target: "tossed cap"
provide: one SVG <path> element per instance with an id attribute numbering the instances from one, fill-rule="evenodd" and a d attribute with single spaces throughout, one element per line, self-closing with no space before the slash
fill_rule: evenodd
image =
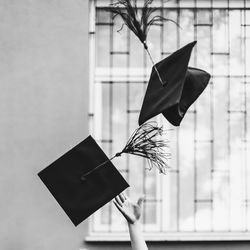
<path id="1" fill-rule="evenodd" d="M 164 84 L 161 83 L 157 74 L 153 66 L 147 89 L 144 98 L 139 118 L 139 125 L 143 124 L 144 122 L 157 115 L 162 113 L 169 122 L 175 126 L 179 126 L 185 114 L 190 106 L 191 106 L 206 87 L 210 78 L 210 74 L 205 71 L 195 68 L 188 67 L 188 65 L 192 50 L 196 43 L 196 41 L 188 44 L 176 51 L 155 65 L 159 73 Z"/>
<path id="2" fill-rule="evenodd" d="M 95 141 L 90 135 L 87 138 L 62 156 L 38 174 L 40 178 L 68 216 L 74 224 L 76 226 L 97 210 L 107 203 L 129 186 L 125 180 Z M 85 178 L 81 177 L 90 172 Z M 97 168 L 100 164 L 102 166 Z"/>

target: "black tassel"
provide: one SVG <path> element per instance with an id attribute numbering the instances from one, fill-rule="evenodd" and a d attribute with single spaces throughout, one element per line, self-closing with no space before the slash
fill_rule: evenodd
<path id="1" fill-rule="evenodd" d="M 115 157 L 119 157 L 124 153 L 130 154 L 146 158 L 149 164 L 149 171 L 153 168 L 158 168 L 159 172 L 165 174 L 167 169 L 169 168 L 167 162 L 170 158 L 170 153 L 167 152 L 168 145 L 168 141 L 164 138 L 162 140 L 161 136 L 166 135 L 167 130 L 163 130 L 163 126 L 159 127 L 156 122 L 146 122 L 136 129 L 129 139 L 122 151 L 117 153 L 112 157 L 108 160 L 102 163 L 93 169 L 81 176 L 81 180 L 86 182 L 86 177 L 94 171 L 102 166 L 104 166 L 107 162 L 112 161 Z"/>
<path id="2" fill-rule="evenodd" d="M 166 134 L 167 130 L 163 130 L 163 127 L 158 127 L 157 122 L 146 122 L 137 129 L 135 131 L 129 139 L 126 145 L 120 153 L 126 153 L 143 157 L 147 159 L 149 163 L 149 168 L 150 170 L 154 167 L 158 168 L 159 172 L 165 174 L 168 167 L 167 162 L 170 158 L 170 153 L 167 152 L 168 142 L 164 137 L 162 140 L 162 136 Z"/>
<path id="3" fill-rule="evenodd" d="M 112 4 L 108 7 L 108 11 L 109 11 L 114 14 L 113 17 L 120 16 L 124 22 L 124 23 L 139 39 L 143 44 L 146 50 L 148 47 L 146 43 L 147 37 L 149 30 L 152 25 L 161 25 L 163 21 L 170 21 L 178 25 L 176 22 L 171 19 L 168 19 L 158 15 L 154 16 L 151 15 L 158 9 L 156 8 L 151 7 L 148 5 L 152 4 L 153 0 L 144 0 L 144 4 L 142 8 L 141 14 L 139 17 L 139 9 L 137 6 L 137 0 L 118 0 L 118 1 Z"/>
<path id="4" fill-rule="evenodd" d="M 147 42 L 147 37 L 149 30 L 152 25 L 161 25 L 165 21 L 170 21 L 174 23 L 179 26 L 176 22 L 171 19 L 165 18 L 161 16 L 157 15 L 156 16 L 152 16 L 157 9 L 149 6 L 154 0 L 144 0 L 144 4 L 142 8 L 141 15 L 139 15 L 139 10 L 137 6 L 137 0 L 119 0 L 111 5 L 108 9 L 113 15 L 113 19 L 117 16 L 121 17 L 125 25 L 136 35 L 143 44 L 145 49 L 149 55 L 151 61 L 154 67 L 159 79 L 162 84 L 164 84 L 157 69 L 150 53 L 148 49 Z M 124 27 L 122 26 L 119 31 Z"/>

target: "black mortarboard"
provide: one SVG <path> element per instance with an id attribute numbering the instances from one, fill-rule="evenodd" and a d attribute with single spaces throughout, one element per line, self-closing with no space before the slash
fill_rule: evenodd
<path id="1" fill-rule="evenodd" d="M 200 69 L 188 67 L 188 65 L 192 50 L 197 41 L 188 44 L 175 52 L 155 65 L 159 73 L 164 84 L 161 83 L 156 71 L 153 67 L 141 110 L 139 120 L 139 125 L 143 124 L 147 120 L 161 113 L 162 113 L 169 122 L 178 127 L 187 110 L 194 102 L 203 91 L 209 82 L 210 76 L 208 73 Z"/>
<path id="2" fill-rule="evenodd" d="M 101 207 L 111 200 L 129 186 L 122 176 L 107 157 L 92 137 L 88 136 L 85 140 L 66 153 L 38 174 L 40 178 L 69 217 L 74 224 L 76 226 Z M 89 172 L 94 169 L 95 169 L 92 173 L 88 175 L 83 180 L 82 177 L 84 174 Z M 102 166 L 97 168 L 101 164 Z"/>

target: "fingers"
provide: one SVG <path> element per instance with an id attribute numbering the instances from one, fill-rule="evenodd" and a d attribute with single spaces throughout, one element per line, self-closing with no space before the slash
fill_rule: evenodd
<path id="1" fill-rule="evenodd" d="M 115 197 L 115 200 L 119 205 L 120 206 L 122 207 L 123 205 L 124 199 L 119 195 Z"/>
<path id="2" fill-rule="evenodd" d="M 125 203 L 125 201 L 127 198 L 125 194 L 121 193 L 120 192 L 119 197 L 123 203 L 124 201 Z"/>
<path id="3" fill-rule="evenodd" d="M 125 201 L 128 200 L 129 202 L 129 198 L 125 195 L 127 194 L 121 193 L 119 195 L 115 197 L 115 200 L 120 207 L 122 207 L 123 206 Z M 143 196 L 138 199 L 137 204 L 140 208 L 141 207 L 144 200 L 145 200 L 145 196 Z"/>
<path id="4" fill-rule="evenodd" d="M 113 200 L 113 202 L 118 209 L 121 208 L 120 204 L 115 200 Z"/>
<path id="5" fill-rule="evenodd" d="M 140 197 L 137 202 L 137 205 L 140 207 L 142 207 L 142 204 L 145 199 L 144 197 Z"/>
<path id="6" fill-rule="evenodd" d="M 127 201 L 128 197 L 126 194 L 122 193 L 124 197 L 125 201 L 126 199 Z"/>
<path id="7" fill-rule="evenodd" d="M 113 202 L 117 208 L 120 212 L 123 212 L 122 208 L 116 200 L 113 200 Z"/>

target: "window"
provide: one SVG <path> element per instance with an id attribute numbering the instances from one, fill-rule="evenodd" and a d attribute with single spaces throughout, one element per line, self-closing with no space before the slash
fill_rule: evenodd
<path id="1" fill-rule="evenodd" d="M 198 100 L 189 110 L 179 128 L 173 127 L 160 116 L 158 117 L 167 128 L 171 128 L 169 138 L 172 157 L 170 163 L 171 167 L 166 175 L 160 175 L 157 170 L 146 171 L 146 163 L 142 158 L 124 155 L 113 162 L 131 185 L 131 194 L 146 194 L 146 200 L 144 204 L 143 227 L 146 238 L 153 240 L 236 240 L 250 239 L 250 129 L 249 107 L 250 103 L 250 55 L 250 23 L 250 4 L 247 0 L 235 1 L 163 1 L 155 0 L 160 15 L 177 21 L 182 29 L 170 22 L 166 22 L 161 26 L 152 26 L 149 34 L 148 43 L 154 60 L 158 61 L 189 42 L 198 40 L 190 61 L 190 65 L 203 69 L 211 73 L 212 77 L 209 85 Z M 152 65 L 138 39 L 125 27 L 119 32 L 122 22 L 118 18 L 113 21 L 105 8 L 111 1 L 91 0 L 90 5 L 90 58 L 91 62 L 90 89 L 90 130 L 109 157 L 122 149 L 131 133 L 138 127 L 138 117 Z M 92 216 L 89 240 L 100 239 L 102 235 L 104 240 L 125 239 L 126 227 L 123 219 L 112 204 L 108 204 Z"/>

